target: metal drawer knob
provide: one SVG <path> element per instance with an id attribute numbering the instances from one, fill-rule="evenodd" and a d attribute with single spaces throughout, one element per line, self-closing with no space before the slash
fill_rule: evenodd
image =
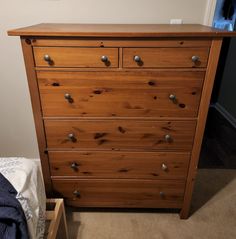
<path id="1" fill-rule="evenodd" d="M 199 62 L 200 58 L 199 56 L 194 56 L 196 55 L 192 56 L 192 62 L 197 63 L 195 62 Z"/>
<path id="2" fill-rule="evenodd" d="M 50 56 L 46 54 L 45 56 L 44 54 L 44 60 L 48 62 L 52 61 L 51 60 Z"/>
<path id="3" fill-rule="evenodd" d="M 80 197 L 81 195 L 79 191 L 77 190 L 76 189 L 73 193 L 76 197 Z"/>
<path id="4" fill-rule="evenodd" d="M 66 100 L 67 98 L 67 100 L 72 98 L 70 94 L 68 93 L 67 92 L 64 96 Z"/>
<path id="5" fill-rule="evenodd" d="M 159 194 L 162 199 L 165 195 L 164 192 L 161 191 Z"/>
<path id="6" fill-rule="evenodd" d="M 69 103 L 73 103 L 73 99 L 71 95 L 68 93 L 67 92 L 64 96 L 64 97 Z"/>
<path id="7" fill-rule="evenodd" d="M 164 136 L 166 142 L 171 142 L 172 138 L 171 135 L 168 134 Z"/>
<path id="8" fill-rule="evenodd" d="M 105 63 L 109 62 L 109 60 L 107 56 L 103 55 L 101 58 L 101 61 Z"/>
<path id="9" fill-rule="evenodd" d="M 78 166 L 80 166 L 75 162 L 74 161 L 71 165 L 71 168 L 76 171 L 78 170 Z"/>
<path id="10" fill-rule="evenodd" d="M 135 62 L 140 63 L 141 61 L 141 57 L 137 55 L 135 56 L 133 57 L 135 58 L 133 58 Z"/>
<path id="11" fill-rule="evenodd" d="M 44 59 L 49 65 L 53 65 L 53 61 L 49 55 L 47 53 L 45 56 L 44 54 Z"/>
<path id="12" fill-rule="evenodd" d="M 168 168 L 166 164 L 162 163 L 161 168 L 163 171 L 167 171 Z"/>
<path id="13" fill-rule="evenodd" d="M 69 133 L 71 134 L 68 134 L 68 139 L 73 142 L 76 142 L 77 140 L 74 134 L 73 133 Z"/>
<path id="14" fill-rule="evenodd" d="M 176 99 L 176 95 L 172 94 L 170 94 L 169 97 L 170 100 L 175 101 Z"/>

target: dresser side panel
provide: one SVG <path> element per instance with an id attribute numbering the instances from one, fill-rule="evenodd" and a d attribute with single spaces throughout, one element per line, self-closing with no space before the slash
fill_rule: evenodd
<path id="1" fill-rule="evenodd" d="M 49 167 L 49 162 L 47 154 L 45 154 L 46 145 L 46 141 L 42 116 L 41 106 L 40 99 L 37 82 L 36 78 L 36 74 L 34 68 L 34 60 L 32 47 L 30 43 L 30 40 L 25 38 L 21 37 L 22 50 L 23 52 L 28 83 L 29 87 L 33 112 L 36 132 L 37 136 L 38 145 L 42 168 L 44 180 L 46 192 L 49 195 L 52 190 L 51 185 L 51 181 Z"/>
<path id="2" fill-rule="evenodd" d="M 204 133 L 206 120 L 212 91 L 213 86 L 217 67 L 219 57 L 222 43 L 222 39 L 214 39 L 212 42 L 207 69 L 204 82 L 202 93 L 199 110 L 197 123 L 196 130 L 192 152 L 186 184 L 184 199 L 183 207 L 180 213 L 180 218 L 184 219 L 188 218 L 192 195 L 194 185 L 196 177 L 197 171 L 198 162 L 201 149 L 201 146 Z"/>

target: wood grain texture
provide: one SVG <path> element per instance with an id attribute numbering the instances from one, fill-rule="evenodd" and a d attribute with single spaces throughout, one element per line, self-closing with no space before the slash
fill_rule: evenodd
<path id="1" fill-rule="evenodd" d="M 86 37 L 125 37 L 129 38 L 134 37 L 196 37 L 215 37 L 230 36 L 234 36 L 236 33 L 214 28 L 209 27 L 197 24 L 182 24 L 178 25 L 164 24 L 82 24 L 44 23 L 39 24 L 27 27 L 10 30 L 8 31 L 8 35 L 13 36 L 49 36 Z"/>
<path id="2" fill-rule="evenodd" d="M 209 48 L 123 48 L 123 67 L 126 68 L 170 68 L 199 67 L 206 67 L 207 62 L 208 58 Z M 141 57 L 141 62 L 134 62 L 134 56 L 138 56 Z M 198 56 L 200 60 L 195 63 L 192 60 L 192 56 Z"/>
<path id="3" fill-rule="evenodd" d="M 182 204 L 184 189 L 184 181 L 170 180 L 165 181 L 163 180 L 119 180 L 111 179 L 107 180 L 103 179 L 89 180 L 84 179 L 78 180 L 59 180 L 53 179 L 53 186 L 55 194 L 59 196 L 62 195 L 64 196 L 68 205 L 87 207 L 125 207 L 162 208 L 181 208 Z M 72 193 L 79 191 L 80 196 L 76 196 Z M 164 196 L 160 196 L 160 192 L 163 192 Z"/>
<path id="4" fill-rule="evenodd" d="M 149 121 L 127 120 L 68 120 L 45 120 L 45 129 L 47 137 L 47 144 L 49 148 L 61 148 L 96 149 L 102 150 L 103 149 L 124 149 L 155 150 L 179 150 L 190 151 L 192 148 L 194 133 L 196 122 L 194 121 Z M 69 134 L 73 134 L 75 139 L 71 141 L 68 137 Z M 165 135 L 170 135 L 170 141 L 165 140 Z"/>
<path id="5" fill-rule="evenodd" d="M 54 207 L 54 210 L 47 208 L 46 215 L 46 221 L 49 221 L 50 223 L 48 229 L 49 230 L 45 232 L 44 237 L 44 238 L 51 239 L 68 239 L 68 232 L 66 218 L 65 212 L 64 203 L 63 199 L 59 198 L 61 199 L 47 199 L 46 204 L 47 202 L 47 206 L 52 207 Z"/>
<path id="6" fill-rule="evenodd" d="M 181 37 L 176 39 L 177 38 L 144 38 L 140 39 L 118 38 L 120 39 L 114 38 L 101 38 L 97 37 L 93 38 L 86 37 L 80 38 L 64 38 L 59 40 L 54 38 L 46 37 L 40 38 L 41 37 L 32 40 L 32 46 L 57 47 L 55 46 L 64 47 L 118 47 L 122 48 L 123 47 L 174 47 L 179 48 L 192 47 L 196 48 L 205 47 L 211 47 L 211 41 L 207 38 L 185 38 Z"/>
<path id="7" fill-rule="evenodd" d="M 33 110 L 34 120 L 37 137 L 39 151 L 44 179 L 45 186 L 47 195 L 49 196 L 52 192 L 50 175 L 48 158 L 44 151 L 45 151 L 46 147 L 46 138 L 44 130 L 44 126 L 42 118 L 41 106 L 39 93 L 38 89 L 37 80 L 36 74 L 34 68 L 34 62 L 32 46 L 28 44 L 27 43 L 26 39 L 22 38 L 21 39 L 22 49 L 23 51 L 26 70 L 29 88 L 30 92 L 32 108 Z"/>
<path id="8" fill-rule="evenodd" d="M 186 178 L 190 154 L 191 153 L 161 152 L 121 152 L 99 151 L 76 151 L 72 152 L 62 151 L 49 151 L 50 167 L 52 177 L 64 177 L 66 176 L 82 178 L 104 178 L 149 179 L 178 179 L 185 180 Z M 163 163 L 167 168 L 163 169 Z"/>
<path id="9" fill-rule="evenodd" d="M 35 70 L 38 71 L 42 71 L 59 72 L 57 71 L 64 72 L 98 72 L 103 73 L 104 71 L 109 72 L 130 72 L 132 69 L 132 72 L 142 72 L 144 69 L 146 72 L 167 71 L 172 71 L 179 72 L 186 71 L 193 72 L 200 71 L 205 72 L 206 70 L 206 68 L 131 68 L 121 68 L 120 66 L 118 67 L 110 67 L 104 68 L 100 67 L 92 68 L 85 68 L 73 67 L 69 68 L 63 67 L 64 68 L 48 67 L 35 67 Z"/>
<path id="10" fill-rule="evenodd" d="M 102 74 L 97 72 L 56 72 L 38 71 L 37 75 L 41 99 L 43 114 L 46 117 L 74 117 L 78 116 L 85 117 L 196 117 L 201 94 L 202 85 L 205 73 L 203 72 L 170 72 L 166 71 L 156 72 L 103 72 Z M 170 93 L 176 95 L 176 100 L 169 100 Z M 65 94 L 70 94 L 72 100 L 69 101 L 64 98 Z"/>
<path id="11" fill-rule="evenodd" d="M 34 47 L 35 63 L 37 67 L 86 67 L 100 67 L 104 68 L 113 67 L 118 67 L 118 48 L 87 48 L 65 47 Z M 44 59 L 44 55 L 49 55 L 51 59 L 50 65 Z M 109 60 L 107 63 L 102 62 L 101 59 L 102 56 L 107 56 Z"/>
<path id="12" fill-rule="evenodd" d="M 199 25 L 114 24 L 40 24 L 30 27 L 9 31 L 9 35 L 29 36 L 28 40 L 21 37 L 31 95 L 41 159 L 47 192 L 51 192 L 51 177 L 55 195 L 65 197 L 68 204 L 81 207 L 114 207 L 181 208 L 180 218 L 187 218 L 189 211 L 207 113 L 223 36 L 236 36 L 236 32 L 229 32 Z M 110 65 L 105 65 L 100 59 L 103 54 L 110 58 Z M 192 62 L 192 55 L 200 56 L 200 60 L 196 64 Z M 132 58 L 137 54 L 142 58 L 138 65 Z M 45 54 L 50 55 L 51 61 L 49 65 L 43 59 Z M 176 95 L 176 100 L 171 102 L 168 98 L 170 94 Z M 167 164 L 168 172 L 160 169 L 163 163 Z M 43 153 L 45 149 L 49 150 L 50 168 L 47 155 Z M 65 100 L 65 93 L 71 94 L 70 100 Z M 70 167 L 75 164 L 75 171 Z"/>
<path id="13" fill-rule="evenodd" d="M 188 218 L 192 195 L 194 185 L 196 177 L 197 171 L 198 162 L 201 149 L 202 140 L 204 132 L 207 115 L 209 107 L 210 99 L 213 86 L 220 52 L 221 47 L 222 43 L 222 39 L 217 40 L 213 40 L 212 43 L 209 59 L 205 80 L 202 93 L 199 112 L 197 125 L 196 130 L 191 158 L 186 185 L 184 199 L 184 203 L 180 215 L 181 218 L 184 219 Z"/>

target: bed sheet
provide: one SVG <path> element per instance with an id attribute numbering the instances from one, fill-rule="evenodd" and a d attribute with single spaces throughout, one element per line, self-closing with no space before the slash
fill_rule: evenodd
<path id="1" fill-rule="evenodd" d="M 46 200 L 45 190 L 44 186 L 43 179 L 39 163 L 31 159 L 22 158 L 18 157 L 6 158 L 0 158 L 0 171 L 8 180 L 14 187 L 18 191 L 17 198 L 21 204 L 26 216 L 29 233 L 32 239 L 39 239 L 43 238 L 45 226 Z"/>

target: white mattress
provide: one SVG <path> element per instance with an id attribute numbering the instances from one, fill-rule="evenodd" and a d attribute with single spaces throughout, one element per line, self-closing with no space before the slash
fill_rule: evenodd
<path id="1" fill-rule="evenodd" d="M 14 187 L 18 191 L 17 198 L 22 206 L 25 213 L 26 218 L 30 236 L 33 239 L 43 238 L 45 226 L 46 199 L 45 192 L 42 175 L 39 164 L 36 161 L 24 158 L 16 157 L 12 157 L 10 158 L 0 158 L 0 171 L 8 180 Z"/>

